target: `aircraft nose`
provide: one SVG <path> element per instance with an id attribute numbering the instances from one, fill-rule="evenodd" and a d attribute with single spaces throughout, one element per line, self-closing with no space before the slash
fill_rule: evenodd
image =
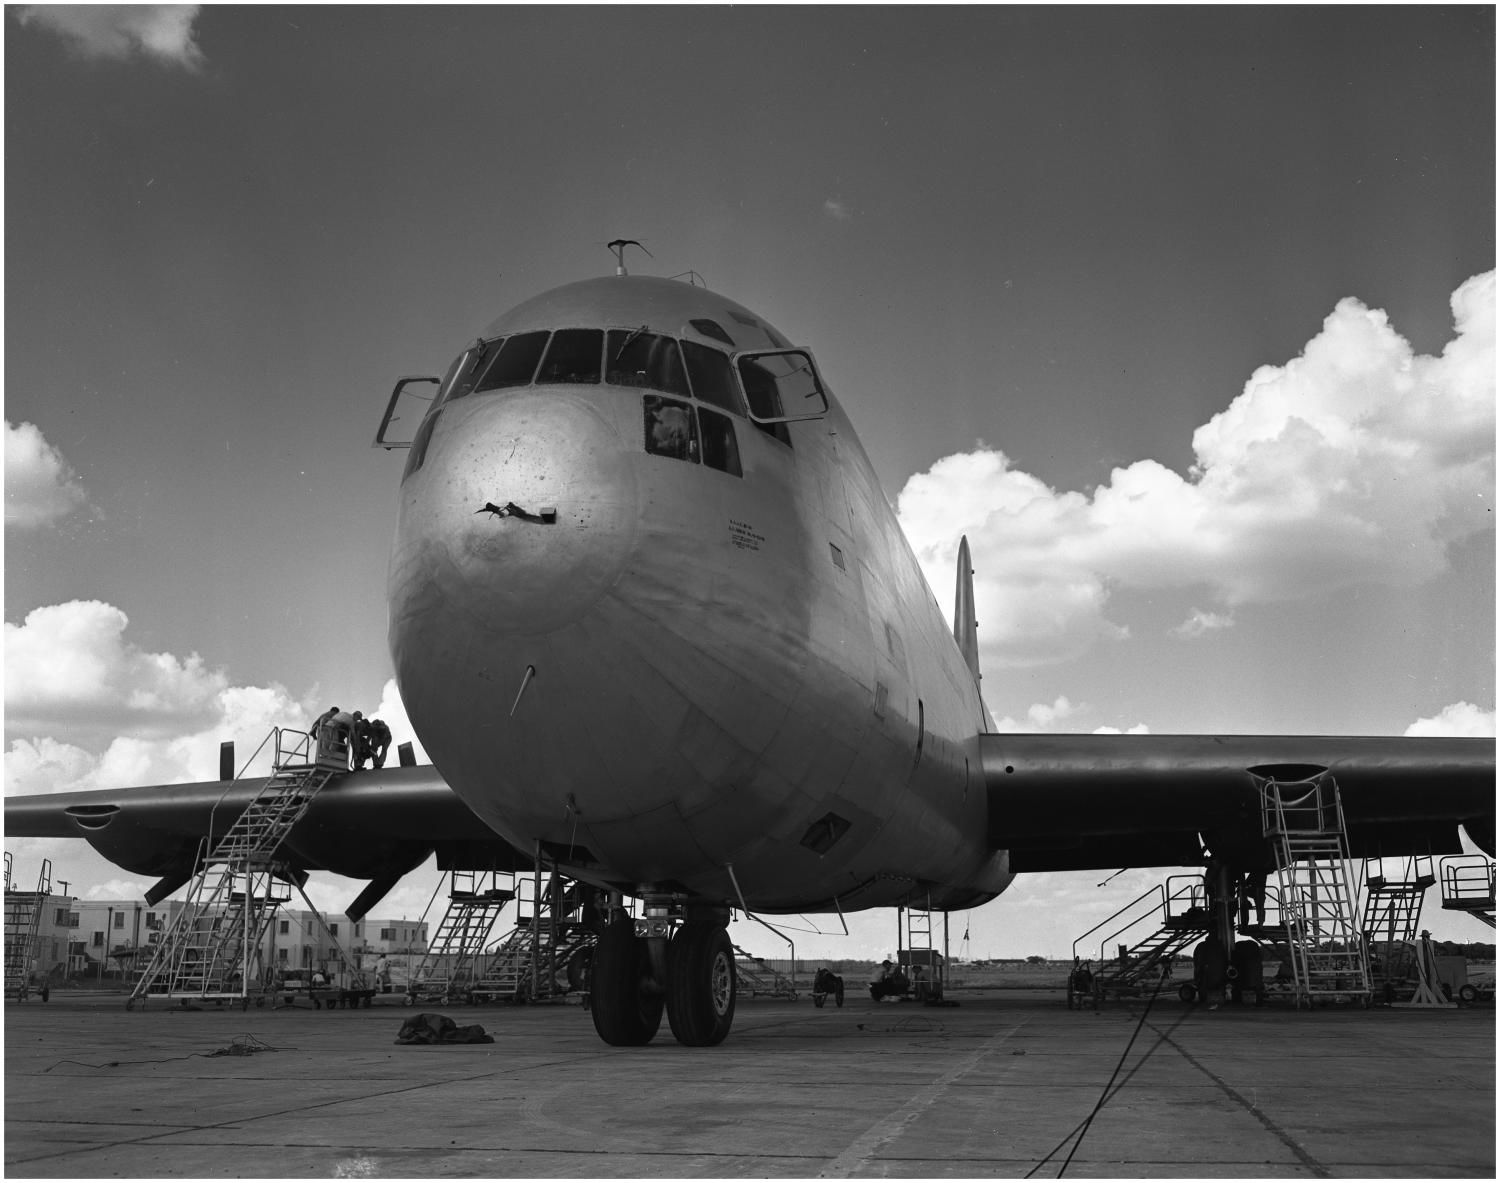
<path id="1" fill-rule="evenodd" d="M 393 631 L 404 617 L 459 614 L 491 633 L 534 633 L 550 631 L 580 616 L 616 580 L 632 549 L 637 516 L 634 480 L 616 427 L 581 397 L 556 390 L 453 404 L 443 409 L 421 468 L 407 483 L 391 574 Z"/>

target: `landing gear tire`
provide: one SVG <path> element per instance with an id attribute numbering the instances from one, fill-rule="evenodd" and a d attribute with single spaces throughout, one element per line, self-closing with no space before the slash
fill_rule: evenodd
<path id="1" fill-rule="evenodd" d="M 1179 999 L 1185 1003 L 1191 1003 L 1196 1000 L 1197 993 L 1196 988 L 1190 983 L 1184 983 L 1179 987 L 1178 994 Z"/>
<path id="2" fill-rule="evenodd" d="M 1478 992 L 1475 986 L 1466 983 L 1459 988 L 1458 995 L 1461 1001 L 1467 1004 L 1471 1004 L 1478 1000 Z"/>
<path id="3" fill-rule="evenodd" d="M 591 974 L 591 1012 L 597 1033 L 605 1042 L 614 1046 L 643 1046 L 652 1040 L 659 1029 L 664 1005 L 662 996 L 655 991 L 651 982 L 650 956 L 645 941 L 635 938 L 630 918 L 623 918 L 605 926 L 594 951 Z"/>
<path id="4" fill-rule="evenodd" d="M 682 926 L 668 948 L 668 971 L 667 1012 L 672 1032 L 679 1043 L 688 1046 L 715 1046 L 726 1037 L 732 1024 L 735 1009 L 737 976 L 732 943 L 723 927 L 689 923 Z"/>

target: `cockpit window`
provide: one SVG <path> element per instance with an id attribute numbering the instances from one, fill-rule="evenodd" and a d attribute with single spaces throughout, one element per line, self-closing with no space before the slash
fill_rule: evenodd
<path id="1" fill-rule="evenodd" d="M 600 379 L 601 352 L 603 344 L 603 331 L 596 329 L 564 329 L 555 332 L 536 378 L 537 384 L 553 384 L 598 383 Z"/>
<path id="2" fill-rule="evenodd" d="M 731 348 L 735 348 L 735 340 L 716 322 L 707 318 L 690 320 L 689 323 L 694 330 L 703 335 L 719 341 Z"/>
<path id="3" fill-rule="evenodd" d="M 745 413 L 735 392 L 729 358 L 718 350 L 689 341 L 682 341 L 682 347 L 693 395 L 703 401 L 738 414 Z"/>
<path id="4" fill-rule="evenodd" d="M 460 359 L 462 363 L 444 402 L 466 396 L 474 390 L 484 374 L 501 350 L 504 342 L 502 338 L 489 341 L 479 341 Z"/>
<path id="5" fill-rule="evenodd" d="M 546 330 L 519 334 L 506 339 L 480 380 L 474 388 L 476 393 L 500 388 L 526 385 L 531 382 L 549 335 Z M 490 351 L 493 355 L 497 351 L 492 347 Z"/>
<path id="6" fill-rule="evenodd" d="M 637 329 L 633 330 L 610 330 L 606 345 L 606 371 L 608 383 L 613 385 L 650 388 L 677 395 L 688 396 L 689 392 L 682 359 L 675 339 Z"/>
<path id="7" fill-rule="evenodd" d="M 782 363 L 782 358 L 774 356 L 770 359 L 742 358 L 739 363 L 739 371 L 744 390 L 753 414 L 758 417 L 772 419 L 779 418 L 785 414 L 778 384 L 778 375 L 769 368 L 768 363 Z M 790 434 L 785 423 L 760 423 L 755 424 L 762 431 L 786 444 L 791 445 Z"/>
<path id="8" fill-rule="evenodd" d="M 648 454 L 698 462 L 699 447 L 695 416 L 691 404 L 649 395 L 643 398 L 645 447 Z"/>

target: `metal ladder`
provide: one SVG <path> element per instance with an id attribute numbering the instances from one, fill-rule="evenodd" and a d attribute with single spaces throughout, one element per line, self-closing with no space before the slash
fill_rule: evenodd
<path id="1" fill-rule="evenodd" d="M 273 771 L 224 835 L 215 841 L 211 816 L 209 835 L 200 843 L 199 860 L 183 906 L 126 1003 L 128 1009 L 146 998 L 248 1002 L 250 994 L 266 992 L 259 964 L 262 940 L 280 905 L 291 897 L 278 881 L 295 883 L 300 893 L 302 877 L 276 854 L 318 793 L 343 767 L 320 751 L 314 760 L 311 734 L 275 727 L 256 753 L 272 743 Z M 327 926 L 303 893 L 303 899 L 327 933 Z M 329 938 L 346 965 L 349 961 L 330 932 Z"/>
<path id="2" fill-rule="evenodd" d="M 504 908 L 515 896 L 515 890 L 499 886 L 499 873 L 455 870 L 449 872 L 450 891 L 448 905 L 415 973 L 411 975 L 405 1000 L 408 1006 L 418 1000 L 447 1002 L 470 994 L 478 976 L 479 960 L 495 922 Z"/>
<path id="3" fill-rule="evenodd" d="M 554 873 L 540 903 L 534 898 L 538 880 L 517 875 L 517 913 L 515 927 L 487 949 L 485 962 L 472 992 L 475 999 L 501 999 L 524 1002 L 556 998 L 584 987 L 587 952 L 597 941 L 597 931 L 582 921 L 569 918 L 582 907 L 571 882 Z M 522 913 L 529 904 L 530 916 Z"/>
<path id="4" fill-rule="evenodd" d="M 4 994 L 23 1000 L 28 996 L 32 984 L 30 977 L 33 963 L 39 956 L 40 944 L 39 937 L 41 917 L 51 892 L 51 860 L 43 858 L 35 891 L 19 891 L 14 887 L 12 855 L 5 851 L 4 858 L 5 890 L 5 965 Z"/>
<path id="5" fill-rule="evenodd" d="M 913 904 L 910 899 L 903 908 L 905 949 L 898 949 L 898 966 L 910 977 L 913 998 L 919 1001 L 936 1003 L 943 999 L 945 980 L 945 959 L 932 943 L 932 914 L 930 892 L 923 897 L 922 907 Z"/>
<path id="6" fill-rule="evenodd" d="M 1073 942 L 1074 963 L 1079 963 L 1083 942 L 1118 918 L 1122 922 L 1100 939 L 1097 968 L 1091 972 L 1095 997 L 1102 1000 L 1112 994 L 1133 994 L 1158 983 L 1164 966 L 1209 933 L 1212 923 L 1201 875 L 1176 875 L 1151 888 Z M 1117 940 L 1148 925 L 1155 926 L 1128 946 Z M 1121 945 L 1121 952 L 1111 959 L 1105 950 L 1112 941 Z"/>
<path id="7" fill-rule="evenodd" d="M 1447 856 L 1441 861 L 1442 881 L 1442 907 L 1446 910 L 1465 911 L 1493 928 L 1496 928 L 1496 904 L 1495 893 L 1496 863 L 1484 855 Z"/>
<path id="8" fill-rule="evenodd" d="M 1425 892 L 1436 882 L 1430 855 L 1396 859 L 1364 859 L 1364 902 L 1361 929 L 1367 941 L 1397 942 L 1414 940 L 1417 935 Z M 1399 862 L 1399 874 L 1387 875 L 1386 862 Z"/>
<path id="9" fill-rule="evenodd" d="M 1389 999 L 1397 984 L 1415 976 L 1417 966 L 1414 948 L 1427 889 L 1435 883 L 1431 857 L 1425 855 L 1389 859 L 1377 858 L 1364 860 L 1364 900 L 1361 927 L 1366 943 L 1373 984 L 1380 983 Z M 1393 874 L 1387 874 L 1387 863 L 1396 864 Z"/>
<path id="10" fill-rule="evenodd" d="M 1311 1006 L 1316 1000 L 1346 996 L 1368 1007 L 1372 993 L 1366 946 L 1355 905 L 1355 894 L 1350 874 L 1347 836 L 1337 783 L 1326 770 L 1306 779 L 1285 781 L 1252 773 L 1261 795 L 1263 830 L 1275 847 L 1282 919 L 1286 926 L 1291 957 L 1296 1006 Z"/>
<path id="11" fill-rule="evenodd" d="M 764 958 L 749 953 L 737 946 L 733 946 L 736 963 L 736 994 L 753 997 L 763 995 L 792 1000 L 799 996 L 792 978 L 771 966 Z"/>

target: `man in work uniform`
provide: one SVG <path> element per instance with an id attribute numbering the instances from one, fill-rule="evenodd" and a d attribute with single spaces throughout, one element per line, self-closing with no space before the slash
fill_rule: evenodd
<path id="1" fill-rule="evenodd" d="M 374 769 L 379 769 L 383 767 L 392 737 L 390 729 L 381 719 L 376 718 L 369 720 L 371 757 Z"/>

